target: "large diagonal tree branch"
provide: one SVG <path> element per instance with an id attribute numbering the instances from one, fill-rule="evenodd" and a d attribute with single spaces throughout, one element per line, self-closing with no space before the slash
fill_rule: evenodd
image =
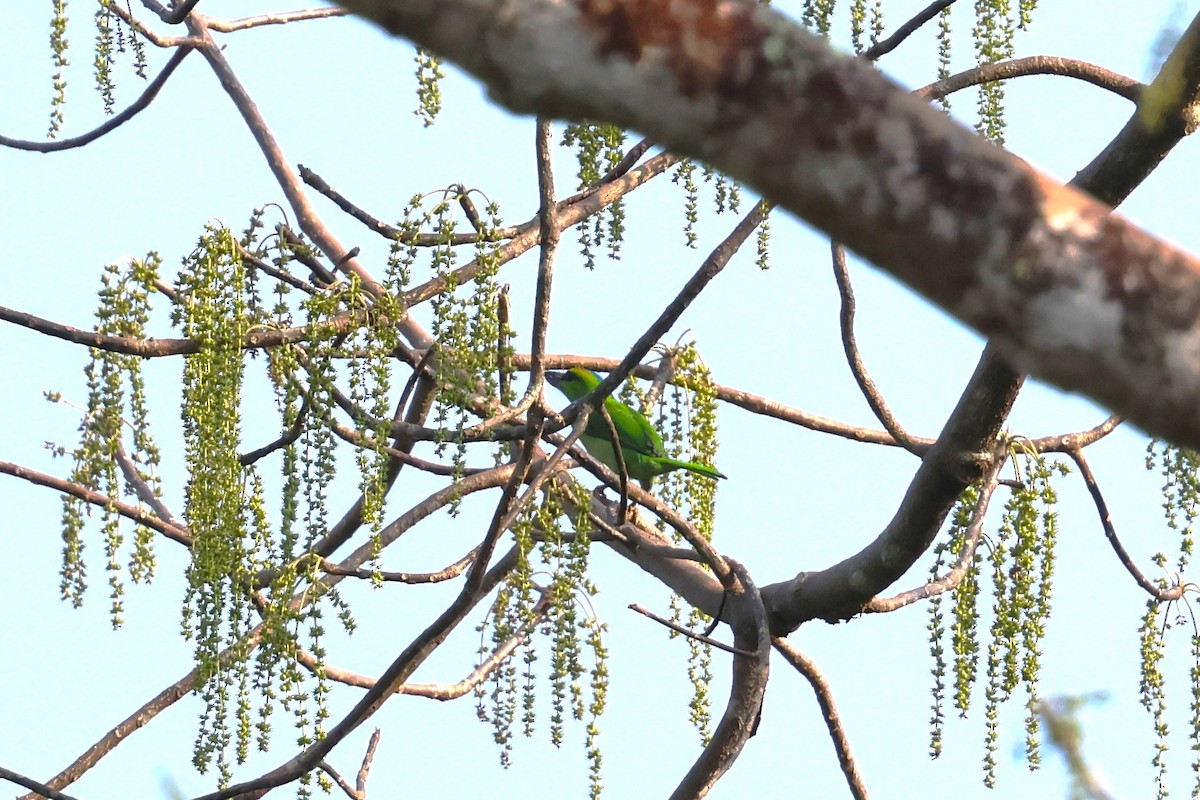
<path id="1" fill-rule="evenodd" d="M 343 5 L 459 64 L 486 83 L 495 99 L 514 110 L 572 119 L 593 118 L 636 128 L 678 152 L 701 158 L 746 183 L 874 262 L 989 338 L 1016 367 L 1068 389 L 1082 391 L 1149 430 L 1184 445 L 1200 445 L 1200 262 L 1113 215 L 1105 205 L 1060 184 L 920 102 L 867 64 L 838 53 L 777 11 L 746 0 L 343 0 Z M 1128 138 L 1161 146 L 1188 131 L 1200 76 L 1200 26 L 1194 23 L 1146 95 Z M 1158 162 L 1139 159 L 1136 174 Z"/>

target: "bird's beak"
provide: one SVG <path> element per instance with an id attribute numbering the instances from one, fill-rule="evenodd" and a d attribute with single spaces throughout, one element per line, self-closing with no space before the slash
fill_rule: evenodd
<path id="1" fill-rule="evenodd" d="M 566 373 L 558 372 L 546 372 L 545 375 L 546 381 L 556 388 L 561 388 Z"/>

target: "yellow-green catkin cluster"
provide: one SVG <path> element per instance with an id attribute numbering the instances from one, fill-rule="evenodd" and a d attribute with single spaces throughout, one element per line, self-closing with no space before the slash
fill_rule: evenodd
<path id="1" fill-rule="evenodd" d="M 971 691 L 977 677 L 979 649 L 977 634 L 980 554 L 977 549 L 973 554 L 971 564 L 958 584 L 950 593 L 951 615 L 950 649 L 953 657 L 954 681 L 953 706 L 959 714 L 965 716 L 969 707 Z M 945 700 L 947 663 L 944 643 L 946 632 L 943 594 L 930 599 L 928 629 L 932 656 L 934 660 L 931 721 L 930 755 L 935 758 L 941 755 L 945 717 Z M 973 485 L 965 490 L 956 502 L 951 518 L 949 537 L 935 547 L 935 562 L 930 570 L 929 581 L 937 580 L 947 563 L 957 563 L 968 544 L 968 534 L 980 497 L 979 486 Z"/>
<path id="2" fill-rule="evenodd" d="M 658 428 L 663 434 L 668 456 L 714 466 L 717 450 L 716 394 L 710 371 L 701 358 L 694 342 L 666 354 L 674 363 L 673 381 L 663 402 L 663 412 L 657 420 Z M 656 484 L 656 494 L 664 501 L 678 509 L 706 539 L 711 540 L 715 531 L 715 497 L 717 482 L 684 470 L 677 470 L 660 477 Z M 689 636 L 687 673 L 692 690 L 688 711 L 689 719 L 699 734 L 702 744 L 707 745 L 711 737 L 712 710 L 709 689 L 713 679 L 711 647 Z M 673 621 L 696 630 L 704 629 L 712 619 L 695 608 L 685 608 L 681 598 L 673 595 L 671 603 Z"/>
<path id="3" fill-rule="evenodd" d="M 982 780 L 989 788 L 995 786 L 1001 706 L 1021 694 L 1025 702 L 1026 759 L 1031 770 L 1040 765 L 1038 702 L 1042 647 L 1050 612 L 1058 528 L 1054 476 L 1066 474 L 1070 468 L 1014 442 L 1009 452 L 1017 475 L 998 527 L 984 553 L 978 547 L 965 576 L 951 594 L 950 647 L 953 654 L 953 706 L 965 718 L 980 677 L 980 652 L 986 652 L 983 667 L 985 734 Z M 931 754 L 940 755 L 945 717 L 946 667 L 946 639 L 945 600 L 932 600 L 928 626 L 934 663 L 933 710 L 931 720 Z M 972 486 L 959 501 L 953 514 L 950 539 L 939 549 L 932 575 L 936 576 L 944 564 L 959 557 L 967 543 L 980 493 Z M 989 565 L 992 600 L 986 637 L 980 636 L 985 624 L 979 608 L 984 583 L 983 576 Z"/>
<path id="4" fill-rule="evenodd" d="M 93 72 L 96 90 L 101 99 L 104 113 L 109 116 L 115 113 L 116 102 L 114 69 L 117 56 L 127 52 L 131 54 L 130 63 L 137 77 L 145 79 L 147 66 L 145 44 L 136 30 L 126 25 L 114 11 L 115 0 L 98 0 L 93 20 L 95 30 Z M 59 134 L 65 122 L 67 79 L 67 69 L 70 65 L 68 31 L 69 27 L 68 4 L 66 0 L 52 0 L 49 44 L 53 68 L 50 122 L 46 137 L 53 139 Z"/>
<path id="5" fill-rule="evenodd" d="M 521 648 L 520 667 L 516 657 L 506 658 L 476 690 L 478 717 L 491 725 L 504 767 L 511 763 L 515 727 L 527 738 L 535 734 L 537 718 L 537 693 L 548 681 L 550 696 L 549 738 L 556 747 L 563 744 L 570 719 L 585 725 L 584 747 L 589 763 L 589 793 L 596 800 L 602 791 L 602 757 L 599 745 L 599 719 L 605 710 L 609 677 L 604 636 L 607 627 L 593 613 L 590 599 L 599 591 L 588 576 L 591 525 L 588 515 L 590 498 L 585 489 L 571 482 L 550 481 L 540 504 L 526 509 L 512 527 L 518 563 L 499 590 L 489 618 L 478 629 L 491 640 L 479 648 L 481 662 L 516 640 Z M 537 669 L 539 641 L 547 650 L 549 665 L 542 673 Z"/>
<path id="6" fill-rule="evenodd" d="M 741 210 L 741 187 L 738 183 L 722 173 L 704 164 L 702 168 L 692 159 L 684 159 L 679 162 L 672 175 L 672 182 L 684 190 L 684 202 L 685 222 L 684 226 L 685 242 L 689 248 L 695 248 L 699 243 L 700 205 L 700 183 L 697 179 L 697 172 L 700 172 L 703 183 L 712 186 L 712 201 L 716 214 L 737 213 Z M 764 245 L 760 228 L 760 252 Z"/>
<path id="7" fill-rule="evenodd" d="M 422 48 L 417 48 L 415 55 L 418 105 L 414 112 L 426 127 L 432 126 L 442 109 L 443 100 L 441 92 L 441 82 L 445 76 L 440 57 Z"/>
<path id="8" fill-rule="evenodd" d="M 597 186 L 608 172 L 618 165 L 624 156 L 625 130 L 615 125 L 584 122 L 565 125 L 562 145 L 574 149 L 578 166 L 578 188 L 583 189 Z M 579 225 L 580 245 L 588 270 L 594 269 L 598 251 L 606 246 L 609 258 L 618 260 L 625 233 L 625 210 L 623 201 L 618 200 L 607 207 L 604 213 L 595 215 L 591 222 Z"/>
<path id="9" fill-rule="evenodd" d="M 432 195 L 416 196 L 409 202 L 401 229 L 401 240 L 421 230 L 432 230 L 436 241 L 419 252 L 411 243 L 394 248 L 391 273 L 401 278 L 411 275 L 422 255 L 427 258 L 435 279 L 445 287 L 430 300 L 433 313 L 432 332 L 437 348 L 433 363 L 439 388 L 433 412 L 437 427 L 447 433 L 434 450 L 440 456 L 450 450 L 455 475 L 461 475 L 466 466 L 466 445 L 458 433 L 479 416 L 488 417 L 496 412 L 501 368 L 511 369 L 511 360 L 503 357 L 509 348 L 509 332 L 500 321 L 501 287 L 496 276 L 501 262 L 498 232 L 502 222 L 498 205 L 488 200 L 480 212 L 473 198 L 476 193 L 458 185 Z M 472 261 L 460 266 L 459 260 L 463 246 L 471 246 Z M 461 231 L 457 216 L 461 211 L 470 227 Z M 450 505 L 450 514 L 457 514 L 458 503 Z"/>
<path id="10" fill-rule="evenodd" d="M 235 737 L 238 760 L 244 760 L 249 740 L 249 691 L 244 646 L 257 618 L 248 592 L 253 575 L 254 542 L 261 504 L 257 483 L 241 465 L 238 455 L 241 443 L 241 404 L 244 370 L 242 343 L 250 325 L 246 300 L 246 270 L 233 235 L 227 228 L 209 225 L 178 273 L 175 321 L 185 337 L 199 342 L 199 351 L 185 357 L 181 416 L 188 481 L 185 492 L 184 516 L 193 537 L 192 561 L 187 571 L 188 588 L 183 621 L 185 635 L 194 641 L 198 673 L 197 690 L 206 701 L 192 762 L 203 772 L 215 761 L 222 784 L 230 780 L 229 744 Z"/>
<path id="11" fill-rule="evenodd" d="M 1015 52 L 1015 33 L 1030 26 L 1037 1 L 1031 0 L 976 0 L 973 9 L 974 20 L 971 30 L 976 66 L 1013 58 Z M 851 45 L 856 53 L 864 53 L 868 34 L 871 45 L 877 43 L 884 34 L 882 0 L 874 0 L 869 10 L 867 0 L 851 0 L 846 14 Z M 1004 80 L 980 84 L 977 105 L 978 117 L 976 128 L 979 133 L 1000 145 L 1004 145 Z M 836 0 L 805 0 L 801 14 L 801 22 L 821 36 L 832 37 L 839 26 Z M 938 79 L 944 79 L 951 74 L 952 29 L 951 22 L 952 5 L 939 11 L 937 27 Z M 938 100 L 947 111 L 951 107 L 948 97 Z"/>
<path id="12" fill-rule="evenodd" d="M 71 481 L 120 502 L 125 496 L 135 497 L 141 509 L 161 495 L 157 470 L 161 454 L 150 433 L 148 400 L 142 370 L 143 358 L 94 348 L 85 371 L 88 389 L 87 409 L 80 425 L 80 442 L 72 453 Z M 144 339 L 151 311 L 150 296 L 154 291 L 161 261 L 156 253 L 104 267 L 95 327 L 98 333 L 138 340 Z M 87 585 L 83 533 L 90 506 L 72 495 L 64 495 L 63 518 L 64 547 L 60 589 L 63 598 L 79 608 Z M 123 624 L 125 589 L 120 558 L 126 542 L 120 515 L 111 504 L 100 513 L 111 599 L 111 618 L 114 628 Z M 155 571 L 154 532 L 140 524 L 134 528 L 133 545 L 127 561 L 129 578 L 136 583 L 149 582 Z M 49 392 L 47 398 L 61 402 L 61 394 Z M 56 454 L 65 454 L 65 450 L 55 448 Z"/>
<path id="13" fill-rule="evenodd" d="M 1200 794 L 1200 632 L 1193 615 L 1172 615 L 1171 603 L 1150 597 L 1140 625 L 1141 668 L 1140 701 L 1150 716 L 1156 738 L 1152 760 L 1156 773 L 1157 798 L 1167 797 L 1167 751 L 1166 652 L 1167 632 L 1176 626 L 1190 631 L 1188 679 L 1191 696 L 1190 705 L 1189 733 L 1193 754 L 1193 772 L 1197 776 L 1192 795 Z M 1156 579 L 1157 585 L 1164 590 L 1181 582 L 1194 550 L 1194 527 L 1200 503 L 1200 480 L 1197 468 L 1200 464 L 1200 453 L 1152 439 L 1147 446 L 1146 468 L 1162 475 L 1162 506 L 1167 527 L 1177 539 L 1177 552 L 1173 560 L 1164 552 L 1156 553 L 1154 563 L 1169 576 Z"/>
<path id="14" fill-rule="evenodd" d="M 849 7 L 849 27 L 851 43 L 856 54 L 860 54 L 867 48 L 865 37 L 869 37 L 870 44 L 878 42 L 884 31 L 882 0 L 851 0 Z M 801 16 L 801 23 L 823 36 L 829 37 L 833 30 L 835 13 L 837 4 L 836 0 L 805 0 Z"/>

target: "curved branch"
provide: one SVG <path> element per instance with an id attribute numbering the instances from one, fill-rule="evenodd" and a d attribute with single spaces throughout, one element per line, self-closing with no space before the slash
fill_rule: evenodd
<path id="1" fill-rule="evenodd" d="M 917 444 L 894 416 L 865 367 L 856 340 L 854 328 L 856 301 L 848 270 L 845 248 L 835 242 L 831 242 L 832 264 L 841 301 L 839 320 L 844 353 L 856 382 L 873 413 L 896 442 L 911 453 L 920 455 L 925 449 Z"/>
<path id="2" fill-rule="evenodd" d="M 544 591 L 542 596 L 532 608 L 527 622 L 460 681 L 452 684 L 443 683 L 421 684 L 405 683 L 395 689 L 396 694 L 446 701 L 463 697 L 486 679 L 523 644 L 528 640 L 529 635 L 544 619 L 550 604 L 550 595 Z M 331 680 L 364 689 L 371 689 L 377 685 L 377 680 L 367 676 L 319 663 L 315 656 L 308 651 L 297 648 L 297 660 L 308 669 L 315 670 L 319 665 L 323 674 Z"/>
<path id="3" fill-rule="evenodd" d="M 849 789 L 854 800 L 867 800 L 868 796 L 865 784 L 857 766 L 849 740 L 836 706 L 831 688 L 816 663 L 785 638 L 772 637 L 772 645 L 811 685 L 819 705 Z"/>
<path id="4" fill-rule="evenodd" d="M 1107 540 L 1121 563 L 1142 589 L 1159 601 L 1179 600 L 1185 593 L 1186 585 L 1181 583 L 1165 588 L 1159 586 L 1144 575 L 1124 548 L 1118 537 L 1109 511 L 1100 488 L 1083 453 L 1077 449 L 1066 451 L 1078 467 L 1094 503 Z"/>
<path id="5" fill-rule="evenodd" d="M 771 639 L 762 598 L 744 566 L 729 557 L 727 562 L 739 585 L 732 591 L 730 600 L 734 646 L 738 651 L 733 660 L 732 687 L 726 709 L 709 742 L 671 796 L 671 800 L 682 800 L 703 797 L 734 762 L 751 736 L 756 732 L 761 715 L 761 708 L 769 674 L 769 659 Z"/>
<path id="6" fill-rule="evenodd" d="M 698 633 L 685 626 L 663 617 L 636 603 L 628 605 L 629 609 L 646 617 L 682 636 L 733 655 L 742 655 L 752 657 L 758 655 L 753 651 L 744 651 L 715 639 L 710 636 Z"/>
<path id="7" fill-rule="evenodd" d="M 183 40 L 159 73 L 136 100 L 123 110 L 92 130 L 82 135 L 66 139 L 51 141 L 28 141 L 0 135 L 0 145 L 19 150 L 49 153 L 85 146 L 124 124 L 150 105 L 173 72 L 193 50 L 195 44 L 187 40 Z"/>
<path id="8" fill-rule="evenodd" d="M 858 614 L 877 594 L 900 579 L 929 548 L 962 490 L 988 473 L 1007 454 L 998 436 L 1022 385 L 1024 377 L 1010 369 L 997 351 L 989 345 L 938 439 L 924 457 L 894 515 L 875 540 L 855 554 L 833 566 L 817 572 L 802 572 L 790 581 L 764 587 L 763 596 L 772 617 L 772 631 L 777 634 L 791 632 L 803 622 L 816 618 L 838 622 Z"/>
<path id="9" fill-rule="evenodd" d="M 956 74 L 915 90 L 913 94 L 924 99 L 937 100 L 963 89 L 980 84 L 1033 75 L 1053 75 L 1075 78 L 1107 90 L 1135 103 L 1139 101 L 1146 87 L 1139 81 L 1091 63 L 1069 58 L 1050 56 L 1031 56 L 985 64 Z"/>

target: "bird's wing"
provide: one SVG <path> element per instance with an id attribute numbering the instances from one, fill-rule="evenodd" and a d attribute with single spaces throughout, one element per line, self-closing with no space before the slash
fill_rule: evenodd
<path id="1" fill-rule="evenodd" d="M 609 397 L 604 404 L 618 432 L 622 447 L 644 455 L 659 457 L 665 456 L 665 449 L 661 437 L 644 415 L 615 398 Z M 607 435 L 607 429 L 601 417 L 599 421 Z"/>

